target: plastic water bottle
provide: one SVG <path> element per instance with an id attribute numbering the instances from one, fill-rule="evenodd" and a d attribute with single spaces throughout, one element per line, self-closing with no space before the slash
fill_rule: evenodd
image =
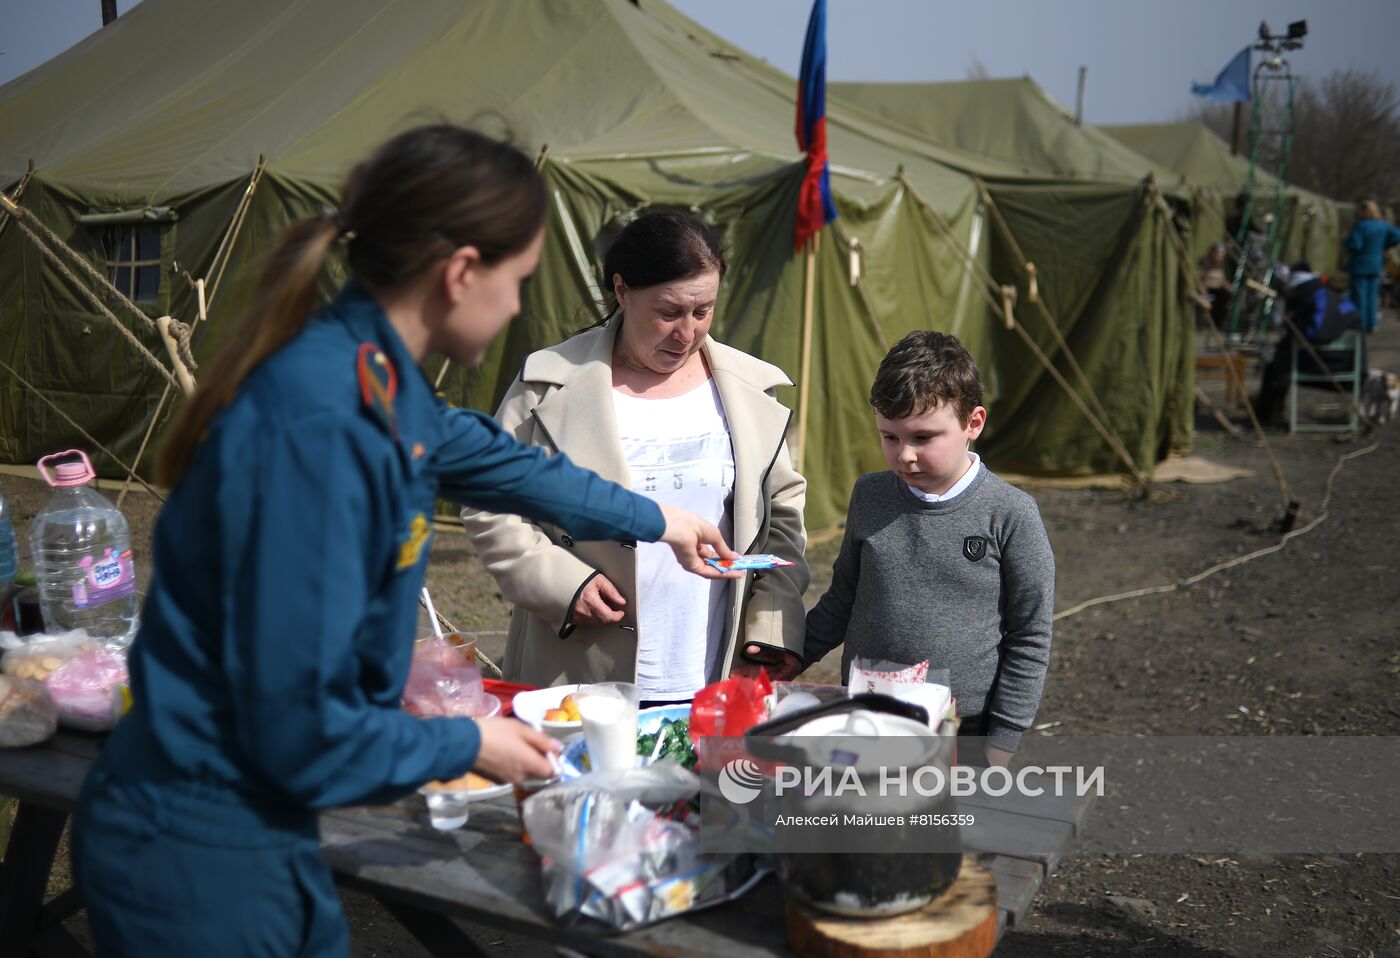
<path id="1" fill-rule="evenodd" d="M 112 503 L 87 484 L 96 477 L 86 453 L 72 449 L 39 459 L 38 470 L 55 492 L 30 526 L 30 544 L 44 622 L 49 632 L 83 629 L 92 637 L 125 646 L 134 638 L 138 619 L 138 598 L 128 522 Z M 52 473 L 44 466 L 65 459 L 52 466 Z"/>
<path id="2" fill-rule="evenodd" d="M 0 586 L 13 581 L 16 577 L 18 569 L 18 556 L 16 539 L 12 523 L 12 517 L 10 508 L 4 497 L 0 494 Z"/>

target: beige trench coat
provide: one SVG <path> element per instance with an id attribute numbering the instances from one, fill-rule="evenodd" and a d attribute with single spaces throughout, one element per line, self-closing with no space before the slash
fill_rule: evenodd
<path id="1" fill-rule="evenodd" d="M 506 678 L 543 686 L 571 682 L 634 681 L 638 634 L 635 547 L 632 543 L 576 541 L 556 527 L 532 524 L 524 519 L 465 509 L 461 515 L 480 557 L 514 608 L 503 668 Z M 795 562 L 793 567 L 753 573 L 732 582 L 722 674 L 727 676 L 743 644 L 753 643 L 802 655 L 805 627 L 803 596 L 811 575 L 805 560 L 805 479 L 794 470 L 784 438 L 791 413 L 774 398 L 775 386 L 792 384 L 779 368 L 709 339 L 704 347 L 730 427 L 736 473 L 732 501 L 732 547 L 743 553 L 771 552 Z M 503 399 L 496 418 L 520 441 L 567 454 L 572 461 L 624 486 L 631 484 L 613 409 L 611 358 L 619 320 L 527 356 L 521 374 Z M 606 576 L 628 600 L 622 622 L 604 627 L 576 627 L 567 621 L 580 590 L 597 572 Z"/>

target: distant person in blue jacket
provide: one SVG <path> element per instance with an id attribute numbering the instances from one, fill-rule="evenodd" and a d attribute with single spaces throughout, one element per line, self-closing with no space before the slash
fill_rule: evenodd
<path id="1" fill-rule="evenodd" d="M 1350 297 L 1360 312 L 1366 333 L 1374 332 L 1378 324 L 1378 300 L 1385 251 L 1400 243 L 1400 229 L 1381 218 L 1377 203 L 1373 199 L 1365 198 L 1358 202 L 1356 209 L 1356 221 L 1344 243 L 1349 254 L 1348 269 L 1350 284 Z"/>
<path id="2" fill-rule="evenodd" d="M 209 368 L 163 447 L 159 469 L 172 490 L 155 530 L 153 578 L 131 655 L 133 709 L 116 728 L 84 785 L 74 825 L 74 866 L 99 956 L 345 956 L 349 935 L 329 869 L 318 854 L 318 811 L 337 806 L 395 801 L 432 779 L 454 779 L 473 769 L 504 782 L 550 775 L 551 740 L 514 719 L 420 719 L 401 710 L 437 497 L 554 524 L 580 539 L 665 540 L 690 571 L 717 578 L 698 555 L 704 544 L 732 557 L 715 527 L 686 512 L 654 503 L 542 449 L 522 446 L 483 413 L 445 407 L 419 367 L 434 353 L 473 366 L 519 307 L 519 286 L 539 261 L 547 204 L 543 181 L 527 156 L 508 146 L 456 126 L 416 128 L 391 140 L 348 176 L 341 211 L 291 225 L 271 255 L 248 327 Z M 325 258 L 339 244 L 352 278 L 328 306 L 311 313 Z"/>

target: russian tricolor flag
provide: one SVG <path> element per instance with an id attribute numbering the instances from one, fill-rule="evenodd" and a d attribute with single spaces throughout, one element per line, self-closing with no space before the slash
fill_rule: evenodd
<path id="1" fill-rule="evenodd" d="M 814 0 L 807 30 L 798 82 L 796 133 L 798 145 L 807 155 L 807 169 L 799 196 L 795 228 L 796 247 L 800 248 L 808 238 L 818 233 L 826 223 L 837 217 L 830 190 L 826 133 L 825 98 L 826 46 L 826 0 Z"/>

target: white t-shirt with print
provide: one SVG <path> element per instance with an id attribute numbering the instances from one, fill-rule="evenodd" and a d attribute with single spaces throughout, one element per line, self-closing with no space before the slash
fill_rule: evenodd
<path id="1" fill-rule="evenodd" d="M 717 389 L 712 379 L 680 396 L 664 399 L 641 399 L 613 390 L 614 407 L 632 490 L 657 502 L 682 507 L 714 523 L 728 542 L 732 534 L 729 506 L 736 472 L 729 430 Z M 665 543 L 638 543 L 637 550 L 638 655 L 636 680 L 643 700 L 685 699 L 719 677 L 730 584 L 728 580 L 708 580 L 683 570 Z"/>

